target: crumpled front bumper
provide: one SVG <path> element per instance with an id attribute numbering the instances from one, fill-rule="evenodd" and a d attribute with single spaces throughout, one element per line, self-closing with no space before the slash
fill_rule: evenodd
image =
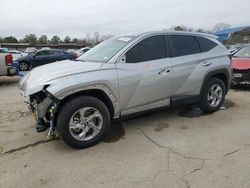
<path id="1" fill-rule="evenodd" d="M 241 84 L 250 83 L 250 69 L 245 69 L 241 70 L 237 69 L 234 69 L 233 72 L 233 83 L 234 85 Z"/>
<path id="2" fill-rule="evenodd" d="M 45 131 L 48 127 L 52 126 L 54 129 L 54 116 L 58 101 L 54 100 L 53 97 L 48 96 L 43 98 L 39 98 L 38 96 L 30 96 L 30 100 L 28 108 L 32 113 L 34 115 L 36 122 L 36 128 L 37 132 L 41 132 Z"/>
<path id="3" fill-rule="evenodd" d="M 53 104 L 53 100 L 50 98 L 48 97 L 44 99 L 41 103 L 37 104 L 30 104 L 29 110 L 30 109 L 34 114 L 35 112 L 36 117 L 38 118 L 42 118 L 46 117 L 46 113 L 48 112 L 49 107 Z"/>

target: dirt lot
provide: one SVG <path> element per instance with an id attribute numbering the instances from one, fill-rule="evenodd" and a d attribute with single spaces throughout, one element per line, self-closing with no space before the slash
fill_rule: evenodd
<path id="1" fill-rule="evenodd" d="M 180 187 L 222 187 L 227 188 L 234 187 L 239 188 L 243 187 L 250 188 L 250 89 L 236 90 L 230 91 L 223 109 L 216 113 L 210 115 L 202 114 L 197 109 L 179 108 L 161 111 L 120 123 L 115 126 L 109 138 L 94 147 L 82 150 L 76 150 L 66 146 L 61 140 L 46 141 L 46 132 L 37 134 L 34 127 L 34 120 L 23 101 L 24 100 L 19 94 L 17 87 L 18 78 L 1 77 L 0 82 L 0 187 L 123 187 L 167 187 L 171 188 Z"/>

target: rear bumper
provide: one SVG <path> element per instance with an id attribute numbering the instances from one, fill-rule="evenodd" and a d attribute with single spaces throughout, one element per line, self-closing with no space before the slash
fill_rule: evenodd
<path id="1" fill-rule="evenodd" d="M 8 67 L 7 70 L 7 74 L 8 76 L 12 76 L 16 75 L 16 68 L 12 67 Z"/>

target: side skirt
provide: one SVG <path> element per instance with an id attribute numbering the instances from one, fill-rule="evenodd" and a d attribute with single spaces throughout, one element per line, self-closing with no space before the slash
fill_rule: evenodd
<path id="1" fill-rule="evenodd" d="M 119 118 L 115 119 L 112 120 L 112 123 L 120 122 L 126 120 L 133 118 L 139 117 L 145 115 L 163 110 L 168 109 L 175 107 L 188 105 L 193 104 L 197 104 L 200 100 L 200 95 L 195 95 L 197 96 L 175 96 L 171 98 L 167 104 L 152 108 L 148 109 L 144 108 L 141 108 L 145 110 L 143 110 L 139 111 L 128 114 L 121 114 L 121 116 Z"/>

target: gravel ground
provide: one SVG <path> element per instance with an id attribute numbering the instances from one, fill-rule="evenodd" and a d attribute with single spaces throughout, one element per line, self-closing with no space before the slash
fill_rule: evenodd
<path id="1" fill-rule="evenodd" d="M 220 111 L 209 115 L 201 113 L 197 108 L 189 107 L 181 107 L 148 114 L 119 123 L 113 126 L 112 133 L 104 141 L 93 147 L 81 150 L 72 149 L 59 140 L 46 141 L 46 133 L 36 133 L 34 126 L 35 122 L 23 101 L 26 100 L 19 95 L 17 85 L 19 78 L 0 77 L 0 187 L 78 187 L 158 187 L 181 188 L 196 187 L 250 188 L 250 89 L 245 88 L 236 90 L 231 90 L 227 96 L 224 106 Z"/>

